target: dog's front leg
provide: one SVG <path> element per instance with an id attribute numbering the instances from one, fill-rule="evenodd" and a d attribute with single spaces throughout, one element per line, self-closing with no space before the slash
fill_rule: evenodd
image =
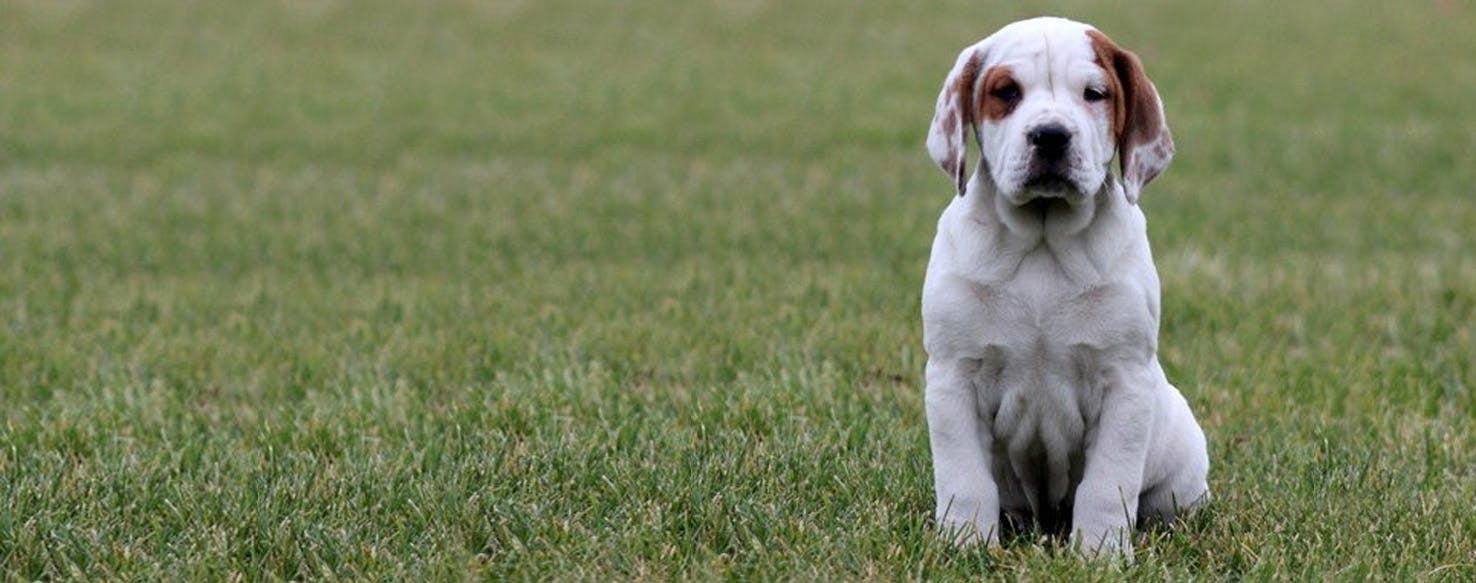
<path id="1" fill-rule="evenodd" d="M 1118 370 L 1111 373 L 1104 391 L 1102 407 L 1086 457 L 1083 476 L 1075 495 L 1073 510 L 1073 542 L 1083 554 L 1090 556 L 1116 556 L 1132 560 L 1132 530 L 1142 486 L 1144 467 L 1151 435 L 1155 404 L 1148 375 Z"/>
<path id="2" fill-rule="evenodd" d="M 967 360 L 957 359 L 945 361 L 930 357 L 926 370 L 926 409 L 934 469 L 937 525 L 945 535 L 961 546 L 983 542 L 990 545 L 998 544 L 1000 511 L 997 486 L 990 472 L 991 433 L 981 420 L 977 392 Z"/>

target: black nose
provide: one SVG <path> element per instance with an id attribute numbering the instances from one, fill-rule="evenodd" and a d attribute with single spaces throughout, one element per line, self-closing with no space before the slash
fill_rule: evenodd
<path id="1" fill-rule="evenodd" d="M 1030 144 L 1034 146 L 1039 156 L 1049 159 L 1058 159 L 1063 156 L 1070 144 L 1072 134 L 1062 125 L 1053 123 L 1039 126 L 1031 130 L 1027 135 Z"/>

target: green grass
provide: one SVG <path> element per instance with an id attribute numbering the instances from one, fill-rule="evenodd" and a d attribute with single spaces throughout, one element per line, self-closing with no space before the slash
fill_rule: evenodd
<path id="1" fill-rule="evenodd" d="M 1285 579 L 1469 580 L 1476 576 L 1476 164 L 1474 9 L 1458 2 L 1239 2 L 1217 8 L 1156 0 L 1119 7 L 1060 1 L 1027 10 L 969 2 L 461 2 L 1 0 L 0 24 L 0 571 L 8 580 L 307 579 Z M 922 403 L 918 294 L 934 223 L 952 190 L 921 147 L 936 90 L 959 48 L 1008 21 L 1044 11 L 1091 21 L 1143 56 L 1164 97 L 1180 151 L 1175 165 L 1143 197 L 1165 290 L 1161 357 L 1211 439 L 1213 506 L 1175 532 L 1147 536 L 1130 567 L 1095 566 L 1028 540 L 992 552 L 955 550 L 931 536 L 931 480 Z"/>

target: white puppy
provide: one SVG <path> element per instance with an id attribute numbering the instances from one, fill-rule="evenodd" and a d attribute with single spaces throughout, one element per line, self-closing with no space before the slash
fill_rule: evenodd
<path id="1" fill-rule="evenodd" d="M 1182 395 L 1167 380 L 1156 357 L 1160 290 L 1138 201 L 1140 189 L 1168 165 L 1174 150 L 1159 96 L 1135 56 L 1089 25 L 1058 18 L 1038 18 L 1013 23 L 961 52 L 940 93 L 927 142 L 930 154 L 955 183 L 958 194 L 940 218 L 922 296 L 926 368 L 926 405 L 935 474 L 938 525 L 961 542 L 997 543 L 1001 525 L 1065 534 L 1087 554 L 1130 555 L 1134 523 L 1166 519 L 1208 501 L 1206 439 Z M 966 141 L 972 131 L 982 150 L 977 173 L 968 173 Z M 1111 172 L 1114 155 L 1120 159 L 1120 176 Z"/>

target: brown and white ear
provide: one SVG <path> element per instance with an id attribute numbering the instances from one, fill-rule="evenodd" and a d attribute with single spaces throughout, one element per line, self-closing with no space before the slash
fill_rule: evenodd
<path id="1" fill-rule="evenodd" d="M 944 83 L 939 95 L 926 143 L 929 153 L 938 165 L 955 183 L 958 195 L 964 195 L 969 176 L 967 166 L 967 131 L 974 125 L 975 97 L 975 86 L 983 56 L 977 44 L 961 52 Z"/>
<path id="2" fill-rule="evenodd" d="M 1125 195 L 1129 203 L 1136 204 L 1142 188 L 1169 166 L 1175 149 L 1160 97 L 1155 87 L 1146 75 L 1139 59 L 1135 54 L 1120 47 L 1099 31 L 1090 31 L 1089 34 L 1100 58 L 1115 77 L 1120 90 L 1115 102 L 1114 127 Z"/>

